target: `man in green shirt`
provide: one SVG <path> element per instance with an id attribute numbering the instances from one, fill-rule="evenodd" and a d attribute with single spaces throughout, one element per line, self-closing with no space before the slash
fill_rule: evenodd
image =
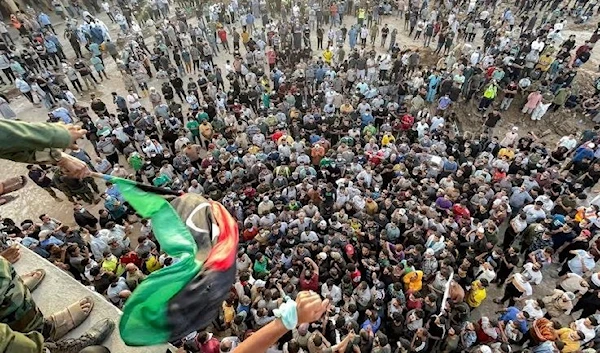
<path id="1" fill-rule="evenodd" d="M 136 175 L 140 172 L 144 164 L 144 158 L 137 152 L 132 152 L 129 156 L 127 160 L 129 164 L 136 173 Z"/>
<path id="2" fill-rule="evenodd" d="M 188 121 L 186 125 L 187 130 L 190 132 L 193 137 L 194 140 L 198 143 L 200 143 L 200 136 L 199 127 L 200 125 L 198 121 L 194 118 L 190 116 Z M 208 115 L 205 113 L 207 116 L 208 119 Z M 200 115 L 200 114 L 201 113 L 197 114 Z"/>
<path id="3" fill-rule="evenodd" d="M 202 123 L 204 121 L 209 119 L 209 117 L 207 113 L 205 112 L 203 108 L 200 108 L 198 113 L 196 117 L 196 119 L 198 123 Z"/>

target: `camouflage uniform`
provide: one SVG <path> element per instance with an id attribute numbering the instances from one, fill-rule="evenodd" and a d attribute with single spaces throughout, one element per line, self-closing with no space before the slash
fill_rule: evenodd
<path id="1" fill-rule="evenodd" d="M 40 333 L 35 331 L 25 334 L 11 330 L 11 329 L 8 325 L 0 323 L 0 353 L 11 353 L 15 352 L 22 353 L 35 353 L 44 352 L 43 337 Z"/>
<path id="2" fill-rule="evenodd" d="M 13 266 L 4 258 L 0 256 L 0 297 L 2 301 L 0 305 L 0 322 L 8 325 L 12 329 L 21 332 L 42 331 L 44 324 L 44 319 L 43 315 L 33 300 L 30 292 L 21 279 L 16 273 Z"/>
<path id="3" fill-rule="evenodd" d="M 41 163 L 54 164 L 61 153 L 59 149 L 68 147 L 71 143 L 71 139 L 69 131 L 59 124 L 37 123 L 31 123 L 1 119 L 0 122 L 0 141 L 10 141 L 10 144 L 6 144 L 0 148 L 0 158 L 25 163 Z"/>
<path id="4" fill-rule="evenodd" d="M 17 274 L 9 261 L 0 256 L 0 297 L 2 301 L 0 305 L 0 352 L 17 352 L 21 353 L 36 352 L 42 352 L 44 338 L 41 333 L 44 325 L 44 319 L 41 312 L 33 300 L 30 292 L 21 279 Z M 28 332 L 26 335 L 20 332 Z"/>

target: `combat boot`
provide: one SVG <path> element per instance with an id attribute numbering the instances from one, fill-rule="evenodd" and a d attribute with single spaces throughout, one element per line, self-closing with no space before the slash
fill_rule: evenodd
<path id="1" fill-rule="evenodd" d="M 115 327 L 115 322 L 110 319 L 104 319 L 95 324 L 81 336 L 78 338 L 67 338 L 61 339 L 56 342 L 47 342 L 43 345 L 52 353 L 78 353 L 83 349 L 87 347 L 101 344 L 111 334 Z"/>

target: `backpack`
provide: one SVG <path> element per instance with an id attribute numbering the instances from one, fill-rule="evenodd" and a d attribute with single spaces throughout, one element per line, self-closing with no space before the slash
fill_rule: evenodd
<path id="1" fill-rule="evenodd" d="M 530 76 L 532 80 L 536 80 L 540 79 L 540 78 L 542 74 L 541 70 L 537 69 L 531 72 Z"/>

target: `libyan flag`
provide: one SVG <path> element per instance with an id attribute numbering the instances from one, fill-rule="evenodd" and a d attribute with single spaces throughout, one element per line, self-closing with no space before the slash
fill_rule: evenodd
<path id="1" fill-rule="evenodd" d="M 142 217 L 151 219 L 153 232 L 163 251 L 175 259 L 174 264 L 154 272 L 135 289 L 125 304 L 119 326 L 121 337 L 128 346 L 145 346 L 175 341 L 184 337 L 191 332 L 208 326 L 218 314 L 223 300 L 227 298 L 236 273 L 235 259 L 239 237 L 237 223 L 220 203 L 208 200 L 198 194 L 186 194 L 176 198 L 170 203 L 159 195 L 141 190 L 135 183 L 129 180 L 112 177 L 109 179 L 118 187 L 124 198 Z"/>

